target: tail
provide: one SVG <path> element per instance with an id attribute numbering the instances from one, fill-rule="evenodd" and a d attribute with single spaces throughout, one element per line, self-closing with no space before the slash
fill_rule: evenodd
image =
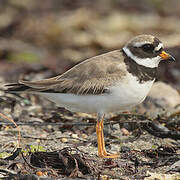
<path id="1" fill-rule="evenodd" d="M 21 93 L 19 92 L 33 93 L 33 94 L 35 93 L 44 92 L 50 89 L 49 88 L 49 87 L 53 86 L 57 83 L 56 78 L 55 76 L 55 78 L 45 79 L 44 80 L 30 81 L 19 80 L 19 82 L 17 83 L 6 84 L 5 87 L 5 92 L 12 93 Z"/>
<path id="2" fill-rule="evenodd" d="M 6 87 L 5 92 L 10 93 L 19 93 L 25 91 L 26 91 L 31 88 L 23 84 L 19 83 L 12 83 L 10 84 L 6 84 L 5 87 L 5 89 Z"/>

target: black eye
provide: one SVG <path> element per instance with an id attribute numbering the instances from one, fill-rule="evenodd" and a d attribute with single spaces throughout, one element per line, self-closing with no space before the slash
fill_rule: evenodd
<path id="1" fill-rule="evenodd" d="M 153 52 L 154 48 L 155 47 L 151 44 L 144 44 L 142 47 L 143 51 L 148 52 Z"/>
<path id="2" fill-rule="evenodd" d="M 158 51 L 155 52 L 161 52 L 163 50 L 162 46 Z"/>

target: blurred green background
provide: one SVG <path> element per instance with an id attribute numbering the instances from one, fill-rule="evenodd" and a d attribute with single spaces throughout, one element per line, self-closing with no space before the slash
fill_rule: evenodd
<path id="1" fill-rule="evenodd" d="M 9 81 L 13 81 L 19 78 L 35 79 L 39 79 L 62 73 L 75 64 L 87 58 L 109 51 L 120 48 L 133 36 L 141 34 L 151 34 L 156 36 L 161 40 L 168 49 L 170 53 L 178 59 L 180 55 L 180 1 L 174 0 L 94 0 L 5 0 L 0 0 L 0 76 Z M 165 81 L 169 82 L 179 89 L 180 85 L 180 64 L 178 60 L 175 64 L 162 65 L 160 72 L 159 79 Z"/>

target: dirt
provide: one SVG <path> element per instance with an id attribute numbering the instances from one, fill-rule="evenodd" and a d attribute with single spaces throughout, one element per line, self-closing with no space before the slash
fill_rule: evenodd
<path id="1" fill-rule="evenodd" d="M 102 159 L 97 156 L 97 147 L 95 127 L 96 123 L 96 114 L 74 113 L 58 107 L 44 98 L 34 95 L 4 93 L 4 84 L 22 79 L 33 80 L 51 77 L 64 72 L 71 67 L 87 58 L 116 49 L 120 49 L 130 38 L 138 34 L 153 34 L 163 41 L 168 52 L 176 58 L 176 63 L 161 63 L 157 80 L 170 85 L 176 92 L 176 98 L 180 90 L 180 44 L 180 26 L 179 21 L 180 13 L 180 1 L 168 0 L 164 3 L 160 0 L 150 1 L 141 0 L 137 2 L 120 0 L 116 1 L 101 0 L 95 1 L 45 0 L 41 1 L 29 0 L 1 0 L 0 5 L 0 119 L 0 178 L 9 179 L 99 179 L 107 180 L 112 179 L 172 179 L 180 179 L 180 102 L 170 103 L 175 106 L 168 105 L 168 98 L 161 99 L 151 95 L 141 104 L 128 113 L 118 113 L 110 114 L 106 117 L 104 130 L 106 147 L 109 152 L 120 153 L 120 157 L 116 159 Z M 14 120 L 18 127 L 13 124 L 10 120 Z M 162 94 L 166 97 L 166 89 Z M 19 129 L 22 135 L 19 136 Z"/>

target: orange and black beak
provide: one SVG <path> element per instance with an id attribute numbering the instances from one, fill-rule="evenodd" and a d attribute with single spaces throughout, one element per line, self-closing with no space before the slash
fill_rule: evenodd
<path id="1" fill-rule="evenodd" d="M 160 55 L 163 61 L 164 60 L 168 60 L 175 61 L 175 58 L 169 54 L 164 51 L 163 50 L 160 54 Z"/>

